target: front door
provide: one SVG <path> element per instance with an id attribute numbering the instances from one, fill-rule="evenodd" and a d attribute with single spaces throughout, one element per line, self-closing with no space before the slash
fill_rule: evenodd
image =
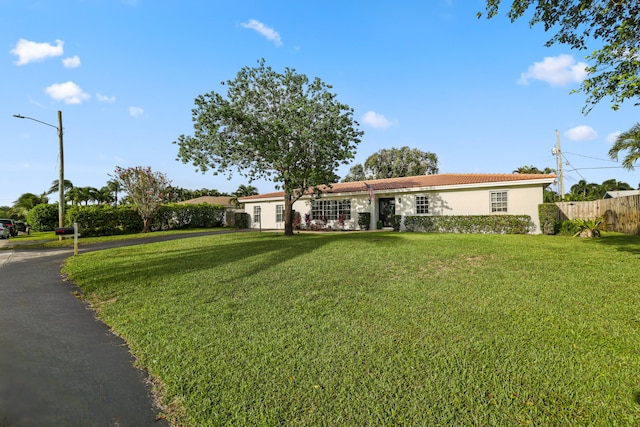
<path id="1" fill-rule="evenodd" d="M 379 219 L 382 223 L 383 227 L 392 227 L 392 220 L 395 213 L 395 198 L 379 198 Z"/>

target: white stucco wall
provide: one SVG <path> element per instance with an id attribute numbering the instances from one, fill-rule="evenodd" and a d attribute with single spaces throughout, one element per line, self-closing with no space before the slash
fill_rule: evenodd
<path id="1" fill-rule="evenodd" d="M 497 184 L 493 186 L 471 186 L 438 190 L 425 189 L 412 191 L 400 190 L 385 192 L 376 192 L 374 201 L 369 205 L 367 195 L 357 194 L 338 194 L 324 195 L 322 199 L 333 200 L 351 200 L 351 219 L 345 222 L 345 229 L 358 229 L 358 212 L 371 212 L 371 217 L 370 229 L 375 229 L 379 214 L 379 199 L 384 198 L 393 198 L 395 202 L 395 213 L 404 216 L 416 215 L 416 195 L 427 195 L 429 199 L 429 215 L 529 215 L 535 227 L 534 233 L 540 233 L 538 213 L 538 205 L 543 202 L 543 190 L 541 185 L 529 186 L 514 186 Z M 245 203 L 245 210 L 251 217 L 251 229 L 284 229 L 284 222 L 276 222 L 276 206 L 281 204 L 284 208 L 284 201 L 272 199 Z M 507 212 L 491 213 L 491 195 L 492 191 L 505 191 L 507 195 Z M 301 215 L 304 223 L 304 216 L 311 213 L 311 199 L 301 199 L 294 203 L 293 209 Z M 261 210 L 261 222 L 256 222 L 254 218 L 254 206 L 259 206 Z M 336 221 L 329 221 L 328 225 L 335 229 L 340 228 Z"/>
<path id="2" fill-rule="evenodd" d="M 534 233 L 540 233 L 538 213 L 538 205 L 543 202 L 543 189 L 539 186 L 525 186 L 513 187 L 495 186 L 497 187 L 472 188 L 426 192 L 415 192 L 396 195 L 396 213 L 405 216 L 416 215 L 415 196 L 428 194 L 429 200 L 429 215 L 498 215 L 502 214 L 513 215 L 529 215 L 535 227 Z M 491 195 L 493 191 L 507 192 L 507 212 L 491 213 Z"/>

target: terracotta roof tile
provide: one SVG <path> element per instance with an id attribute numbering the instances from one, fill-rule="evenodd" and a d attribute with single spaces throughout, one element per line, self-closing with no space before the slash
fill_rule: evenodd
<path id="1" fill-rule="evenodd" d="M 539 180 L 537 179 L 555 179 L 556 175 L 552 174 L 439 174 L 435 175 L 425 175 L 406 177 L 349 182 L 335 183 L 330 187 L 320 187 L 325 194 L 337 193 L 368 192 L 366 184 L 370 185 L 375 192 L 390 190 L 395 190 L 412 188 L 439 187 L 488 183 Z M 269 198 L 283 197 L 285 193 L 281 191 L 240 198 L 240 201 Z"/>

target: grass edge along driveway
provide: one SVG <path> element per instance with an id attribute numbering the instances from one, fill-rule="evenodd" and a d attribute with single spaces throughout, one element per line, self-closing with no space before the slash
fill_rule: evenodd
<path id="1" fill-rule="evenodd" d="M 289 239 L 274 233 L 243 233 L 203 237 L 90 253 L 68 259 L 64 272 L 80 286 L 100 317 L 128 342 L 140 365 L 161 383 L 161 399 L 173 424 L 189 426 L 239 425 L 340 426 L 385 425 L 637 425 L 640 421 L 640 313 L 638 269 L 640 237 L 612 235 L 590 240 L 557 236 L 384 233 L 301 234 Z"/>

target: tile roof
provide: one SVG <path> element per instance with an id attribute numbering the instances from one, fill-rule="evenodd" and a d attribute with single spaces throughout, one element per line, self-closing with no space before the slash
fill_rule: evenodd
<path id="1" fill-rule="evenodd" d="M 556 174 L 439 174 L 435 175 L 427 175 L 360 181 L 337 183 L 333 184 L 330 188 L 326 186 L 320 187 L 323 193 L 329 194 L 334 193 L 343 193 L 366 192 L 368 191 L 366 184 L 370 185 L 375 192 L 391 190 L 397 190 L 413 188 L 438 187 L 509 182 L 519 181 L 546 180 L 555 179 Z M 283 197 L 285 192 L 275 192 L 240 198 L 240 201 L 248 201 L 258 199 Z"/>

